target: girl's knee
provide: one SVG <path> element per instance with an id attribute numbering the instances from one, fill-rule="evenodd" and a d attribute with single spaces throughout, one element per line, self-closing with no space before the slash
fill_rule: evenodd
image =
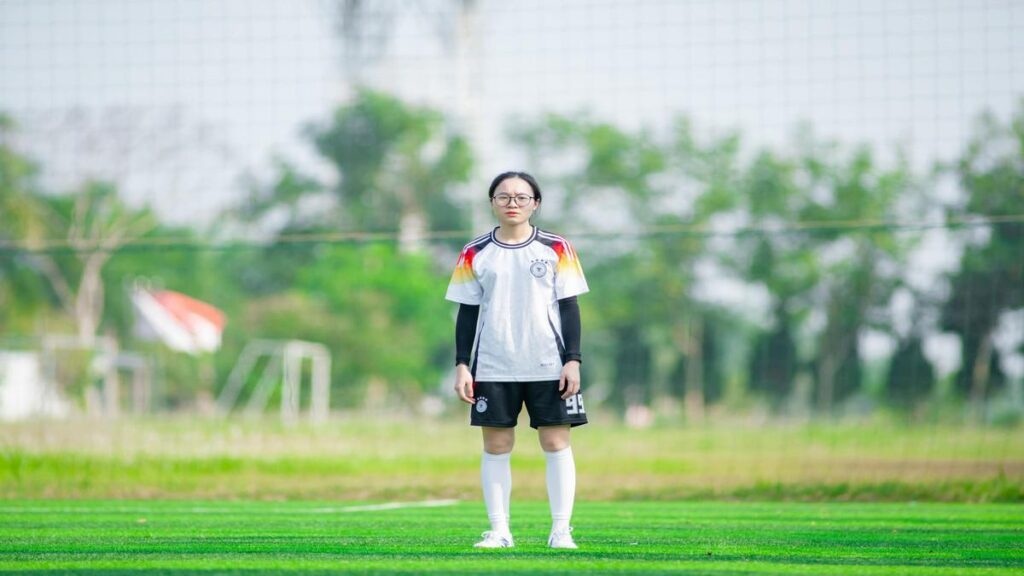
<path id="1" fill-rule="evenodd" d="M 485 428 L 483 435 L 484 450 L 491 454 L 504 454 L 512 451 L 515 442 L 514 429 Z"/>
<path id="2" fill-rule="evenodd" d="M 538 429 L 540 445 L 545 452 L 553 452 L 562 450 L 570 446 L 570 435 L 568 426 L 558 426 L 556 427 L 542 427 Z"/>

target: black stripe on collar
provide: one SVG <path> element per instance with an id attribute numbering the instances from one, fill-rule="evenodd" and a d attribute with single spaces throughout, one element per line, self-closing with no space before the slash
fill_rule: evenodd
<path id="1" fill-rule="evenodd" d="M 517 244 L 510 244 L 502 242 L 496 238 L 496 232 L 498 228 L 497 226 L 492 230 L 490 235 L 491 239 L 495 244 L 504 248 L 513 249 L 521 248 L 527 246 L 537 238 L 539 230 L 538 226 L 533 226 L 533 232 L 527 240 Z"/>

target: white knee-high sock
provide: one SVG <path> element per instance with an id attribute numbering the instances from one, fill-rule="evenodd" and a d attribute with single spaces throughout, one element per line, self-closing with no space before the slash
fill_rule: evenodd
<path id="1" fill-rule="evenodd" d="M 546 467 L 546 477 L 552 520 L 552 531 L 562 531 L 568 529 L 573 507 L 575 491 L 576 477 L 574 460 L 571 447 L 567 447 L 561 450 L 552 452 L 545 451 Z"/>
<path id="2" fill-rule="evenodd" d="M 505 533 L 509 532 L 509 504 L 511 488 L 511 476 L 510 453 L 500 454 L 490 454 L 484 450 L 481 461 L 481 481 L 485 503 L 489 520 L 493 531 Z"/>

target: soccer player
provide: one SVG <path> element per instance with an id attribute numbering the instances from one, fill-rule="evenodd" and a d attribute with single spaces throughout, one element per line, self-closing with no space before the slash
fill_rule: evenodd
<path id="1" fill-rule="evenodd" d="M 460 304 L 456 324 L 456 373 L 454 387 L 460 399 L 470 404 L 471 424 L 482 428 L 483 442 L 481 477 L 484 500 L 491 527 L 475 547 L 498 548 L 515 546 L 508 523 L 511 482 L 510 454 L 514 444 L 517 419 L 524 402 L 546 458 L 546 480 L 553 525 L 547 543 L 552 548 L 576 548 L 570 524 L 575 492 L 575 467 L 570 442 L 570 428 L 588 423 L 580 389 L 580 319 L 577 296 L 589 290 L 575 251 L 565 238 L 535 228 L 529 221 L 541 204 L 542 192 L 534 177 L 522 172 L 504 172 L 493 180 L 487 193 L 499 226 L 468 243 L 461 252 L 445 298 Z"/>

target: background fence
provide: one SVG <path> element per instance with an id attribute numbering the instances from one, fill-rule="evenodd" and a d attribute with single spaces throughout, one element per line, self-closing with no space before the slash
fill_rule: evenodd
<path id="1" fill-rule="evenodd" d="M 308 381 L 327 370 L 331 410 L 396 410 L 435 417 L 460 410 L 451 394 L 454 307 L 442 297 L 461 244 L 494 225 L 484 193 L 491 176 L 510 167 L 533 172 L 545 191 L 536 224 L 573 240 L 593 291 L 581 298 L 587 408 L 636 427 L 676 423 L 909 422 L 911 434 L 967 423 L 1016 428 L 1024 410 L 1024 106 L 1024 7 L 1012 2 L 527 2 L 445 1 L 46 2 L 2 0 L 0 4 L 0 321 L 8 408 L 29 393 L 57 395 L 50 412 L 213 412 L 229 381 L 238 380 L 235 408 L 308 407 Z M 174 294 L 209 325 L 186 325 L 188 342 L 174 349 L 139 322 L 143 297 Z M 980 440 L 967 449 L 988 475 L 1019 472 L 1019 441 L 1008 431 L 992 431 L 995 444 Z M 331 362 L 317 368 L 286 341 L 324 344 Z M 270 351 L 237 369 L 247 343 L 270 340 Z M 302 381 L 299 399 L 280 383 Z M 931 460 L 956 458 L 943 447 Z"/>

